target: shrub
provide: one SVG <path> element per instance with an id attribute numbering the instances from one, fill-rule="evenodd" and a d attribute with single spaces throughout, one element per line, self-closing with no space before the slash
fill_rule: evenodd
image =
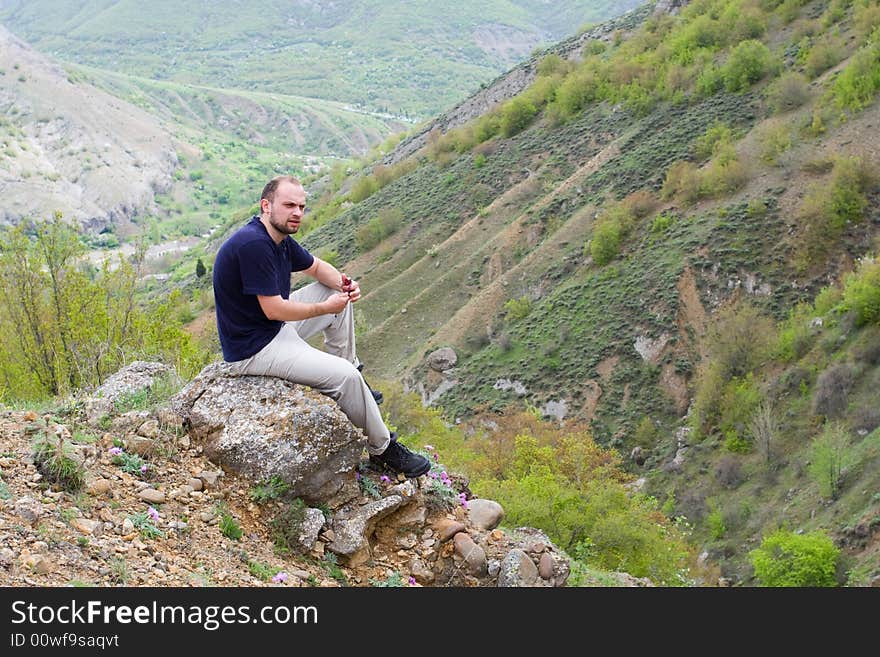
<path id="1" fill-rule="evenodd" d="M 869 433 L 880 426 L 880 409 L 872 406 L 862 407 L 854 413 L 851 424 L 854 430 Z"/>
<path id="2" fill-rule="evenodd" d="M 537 112 L 535 105 L 521 97 L 515 97 L 502 106 L 499 126 L 502 135 L 506 137 L 510 137 L 518 133 L 527 127 Z"/>
<path id="3" fill-rule="evenodd" d="M 792 137 L 789 127 L 784 123 L 766 124 L 759 129 L 757 137 L 759 142 L 760 152 L 761 159 L 768 164 L 775 166 L 779 164 L 779 157 L 792 146 Z"/>
<path id="4" fill-rule="evenodd" d="M 285 482 L 279 477 L 275 476 L 269 480 L 262 482 L 250 490 L 250 499 L 259 504 L 280 499 L 289 488 L 289 484 Z"/>
<path id="5" fill-rule="evenodd" d="M 360 252 L 368 251 L 393 234 L 401 227 L 404 221 L 404 216 L 402 210 L 398 208 L 385 208 L 375 217 L 371 219 L 357 230 L 355 236 L 356 246 Z"/>
<path id="6" fill-rule="evenodd" d="M 85 482 L 85 470 L 83 465 L 75 456 L 71 448 L 61 436 L 56 439 L 43 435 L 35 440 L 32 449 L 33 461 L 39 472 L 49 481 L 57 484 L 62 488 L 70 492 L 75 492 L 82 488 Z"/>
<path id="7" fill-rule="evenodd" d="M 849 444 L 850 437 L 842 423 L 826 423 L 821 435 L 814 439 L 810 448 L 810 459 L 809 472 L 811 476 L 818 485 L 820 494 L 829 499 L 836 499 L 842 487 L 843 477 L 847 469 L 853 464 L 853 454 Z"/>
<path id="8" fill-rule="evenodd" d="M 732 456 L 723 456 L 716 465 L 714 471 L 714 476 L 717 483 L 723 487 L 733 489 L 740 485 L 743 479 L 740 459 Z"/>
<path id="9" fill-rule="evenodd" d="M 870 43 L 855 54 L 846 67 L 835 80 L 832 89 L 835 102 L 839 108 L 854 111 L 859 111 L 871 103 L 880 87 L 880 38 L 873 43 Z"/>
<path id="10" fill-rule="evenodd" d="M 763 539 L 760 547 L 750 552 L 749 557 L 754 568 L 756 577 L 761 585 L 771 587 L 802 587 L 835 586 L 835 574 L 837 562 L 840 552 L 831 539 L 821 531 L 816 531 L 805 534 L 798 534 L 787 530 L 779 529 Z"/>
<path id="11" fill-rule="evenodd" d="M 880 260 L 873 258 L 862 258 L 859 263 L 857 270 L 847 275 L 844 285 L 842 305 L 844 309 L 855 313 L 856 324 L 859 326 L 880 323 Z"/>
<path id="12" fill-rule="evenodd" d="M 590 253 L 596 265 L 602 266 L 613 260 L 619 251 L 622 238 L 622 229 L 618 220 L 614 217 L 610 217 L 597 223 L 590 244 Z"/>
<path id="13" fill-rule="evenodd" d="M 813 411 L 817 414 L 829 417 L 838 417 L 846 410 L 849 394 L 854 381 L 854 375 L 852 367 L 845 363 L 839 363 L 830 367 L 819 375 L 816 384 L 816 388 L 813 399 Z"/>
<path id="14" fill-rule="evenodd" d="M 880 327 L 872 326 L 863 331 L 861 335 L 858 343 L 854 345 L 852 353 L 856 362 L 862 362 L 869 366 L 880 365 Z"/>
<path id="15" fill-rule="evenodd" d="M 370 175 L 366 175 L 358 179 L 353 186 L 349 194 L 350 200 L 355 203 L 361 202 L 376 192 L 380 188 L 375 178 Z"/>
<path id="16" fill-rule="evenodd" d="M 695 140 L 694 148 L 696 157 L 701 160 L 705 160 L 717 154 L 719 148 L 724 145 L 732 143 L 733 139 L 733 135 L 730 127 L 725 124 L 720 122 L 716 122 L 706 130 L 706 132 Z"/>
<path id="17" fill-rule="evenodd" d="M 686 161 L 679 161 L 672 164 L 668 170 L 661 191 L 661 195 L 665 200 L 677 196 L 681 198 L 682 202 L 689 205 L 695 203 L 700 197 L 701 176 L 694 164 Z"/>
<path id="18" fill-rule="evenodd" d="M 876 4 L 870 5 L 867 3 L 863 3 L 855 9 L 853 21 L 857 31 L 862 39 L 866 41 L 871 35 L 875 28 L 880 27 L 880 5 Z"/>
<path id="19" fill-rule="evenodd" d="M 269 523 L 270 533 L 276 549 L 283 553 L 291 552 L 298 553 L 304 550 L 303 544 L 299 541 L 305 516 L 306 505 L 301 499 L 297 498 L 283 508 Z"/>
<path id="20" fill-rule="evenodd" d="M 531 301 L 526 297 L 520 297 L 522 298 L 510 299 L 503 305 L 506 312 L 506 319 L 515 321 L 522 319 L 528 316 L 531 311 Z"/>
<path id="21" fill-rule="evenodd" d="M 804 64 L 807 75 L 811 78 L 815 78 L 819 75 L 837 64 L 844 58 L 845 54 L 842 44 L 837 40 L 827 36 L 815 44 L 809 51 L 805 58 Z"/>
<path id="22" fill-rule="evenodd" d="M 731 92 L 735 92 L 745 90 L 754 83 L 762 79 L 775 70 L 778 66 L 768 48 L 759 41 L 751 39 L 739 43 L 731 53 L 726 64 L 722 67 L 721 74 L 726 89 Z"/>

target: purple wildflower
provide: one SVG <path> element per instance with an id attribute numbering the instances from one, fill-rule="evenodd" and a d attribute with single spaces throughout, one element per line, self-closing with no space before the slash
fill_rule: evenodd
<path id="1" fill-rule="evenodd" d="M 148 468 L 149 467 L 145 464 L 142 464 L 140 468 L 140 472 L 143 474 L 147 472 Z"/>
<path id="2" fill-rule="evenodd" d="M 434 451 L 435 448 L 432 445 L 426 444 L 423 446 L 425 450 L 430 451 Z"/>
<path id="3" fill-rule="evenodd" d="M 356 472 L 355 474 L 356 478 L 356 482 L 357 480 L 358 482 L 361 480 L 361 476 L 360 472 Z"/>
<path id="4" fill-rule="evenodd" d="M 112 447 L 108 450 L 109 454 L 115 456 L 119 455 L 123 453 L 123 450 L 119 447 L 115 446 L 113 447 Z"/>
<path id="5" fill-rule="evenodd" d="M 390 478 L 386 475 L 381 475 L 380 477 L 380 481 L 385 483 L 390 482 Z"/>
<path id="6" fill-rule="evenodd" d="M 408 582 L 409 586 L 414 586 L 418 583 L 417 582 L 414 576 L 410 575 L 408 579 Z"/>
<path id="7" fill-rule="evenodd" d="M 433 472 L 429 472 L 429 477 L 435 480 L 439 477 L 438 476 L 435 472 L 431 471 Z"/>
<path id="8" fill-rule="evenodd" d="M 457 495 L 461 504 L 464 508 L 468 507 L 466 496 L 467 495 L 463 492 L 462 492 Z"/>
<path id="9" fill-rule="evenodd" d="M 435 452 L 433 455 L 433 458 L 435 462 L 439 461 L 439 454 Z"/>
<path id="10" fill-rule="evenodd" d="M 147 513 L 149 516 L 153 521 L 157 521 L 159 519 L 160 515 L 158 511 L 154 508 L 151 505 L 148 509 Z"/>
<path id="11" fill-rule="evenodd" d="M 281 571 L 274 575 L 270 580 L 274 583 L 282 583 L 287 581 L 288 576 L 285 572 Z"/>

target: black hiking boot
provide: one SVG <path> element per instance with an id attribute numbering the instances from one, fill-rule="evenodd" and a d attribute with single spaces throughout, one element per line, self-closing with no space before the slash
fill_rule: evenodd
<path id="1" fill-rule="evenodd" d="M 392 432 L 389 444 L 385 451 L 378 455 L 370 455 L 370 463 L 380 468 L 384 466 L 398 473 L 402 473 L 408 478 L 415 478 L 427 473 L 431 467 L 430 461 L 426 458 L 412 452 L 396 440 L 396 433 Z"/>
<path id="2" fill-rule="evenodd" d="M 364 381 L 369 389 L 377 405 L 383 404 L 384 397 L 382 392 L 373 389 L 364 378 Z M 363 362 L 357 368 L 358 371 L 361 372 L 363 379 L 362 369 L 363 371 Z"/>

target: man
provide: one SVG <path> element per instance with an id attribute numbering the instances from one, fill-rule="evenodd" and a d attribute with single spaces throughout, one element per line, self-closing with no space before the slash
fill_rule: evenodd
<path id="1" fill-rule="evenodd" d="M 430 462 L 399 443 L 383 422 L 377 403 L 382 393 L 374 393 L 363 379 L 355 349 L 354 321 L 352 306 L 361 296 L 359 285 L 328 263 L 312 255 L 291 237 L 299 229 L 305 209 L 306 194 L 300 182 L 291 176 L 279 176 L 268 182 L 260 196 L 260 213 L 230 237 L 218 251 L 213 272 L 213 282 L 218 330 L 224 357 L 233 372 L 242 375 L 270 375 L 312 387 L 335 400 L 354 425 L 366 433 L 371 461 L 411 477 L 420 476 L 430 470 Z M 302 271 L 317 281 L 290 294 L 292 271 Z M 325 351 L 311 347 L 305 340 L 323 330 Z"/>

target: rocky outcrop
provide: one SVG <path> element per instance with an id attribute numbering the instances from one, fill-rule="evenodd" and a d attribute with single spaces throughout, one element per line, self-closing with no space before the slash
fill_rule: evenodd
<path id="1" fill-rule="evenodd" d="M 230 375 L 222 362 L 207 367 L 171 401 L 172 406 L 185 421 L 191 440 L 200 445 L 211 461 L 258 481 L 269 481 L 276 478 L 288 485 L 290 495 L 314 504 L 322 503 L 337 507 L 356 496 L 357 490 L 353 471 L 360 461 L 366 440 L 331 399 L 308 388 L 275 377 Z"/>

